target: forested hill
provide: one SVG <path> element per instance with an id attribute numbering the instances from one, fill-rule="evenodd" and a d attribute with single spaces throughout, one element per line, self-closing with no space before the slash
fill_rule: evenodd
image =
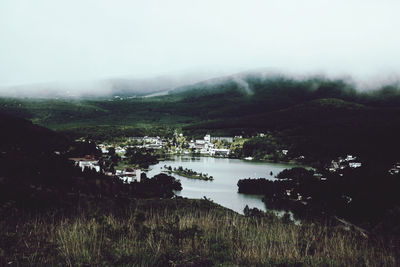
<path id="1" fill-rule="evenodd" d="M 234 118 L 240 116 L 260 114 L 283 109 L 306 103 L 313 100 L 332 98 L 376 108 L 400 107 L 400 97 L 398 86 L 387 86 L 373 91 L 363 92 L 355 90 L 353 86 L 341 80 L 330 80 L 319 78 L 312 78 L 305 80 L 297 80 L 281 77 L 265 77 L 254 75 L 235 76 L 211 80 L 180 88 L 172 91 L 167 95 L 148 98 L 123 98 L 80 100 L 51 99 L 5 98 L 0 98 L 0 111 L 30 119 L 39 124 L 53 128 L 58 128 L 62 126 L 72 127 L 78 125 L 121 125 L 134 124 L 140 122 L 148 123 L 181 124 L 190 124 L 195 122 L 219 119 Z"/>
<path id="2" fill-rule="evenodd" d="M 310 154 L 330 156 L 345 152 L 352 153 L 376 154 L 378 158 L 389 156 L 399 150 L 397 139 L 400 134 L 400 95 L 398 85 L 387 86 L 371 91 L 358 91 L 351 84 L 341 80 L 333 80 L 318 78 L 298 80 L 281 77 L 266 77 L 255 74 L 234 76 L 211 80 L 173 90 L 168 95 L 146 98 L 117 98 L 102 100 L 37 100 L 9 98 L 0 99 L 0 111 L 30 119 L 34 122 L 53 129 L 74 132 L 83 135 L 99 133 L 103 136 L 118 135 L 156 134 L 162 128 L 183 128 L 185 135 L 199 136 L 207 132 L 216 135 L 251 135 L 262 132 L 271 132 L 280 138 L 290 148 Z"/>
<path id="3" fill-rule="evenodd" d="M 320 78 L 312 78 L 305 80 L 298 80 L 281 77 L 269 77 L 265 78 L 255 75 L 250 75 L 239 77 L 228 77 L 224 79 L 212 80 L 185 87 L 182 87 L 171 92 L 172 95 L 177 96 L 186 102 L 196 103 L 201 102 L 209 102 L 210 107 L 215 101 L 226 106 L 235 103 L 240 105 L 235 107 L 231 106 L 230 108 L 240 114 L 250 114 L 273 111 L 307 102 L 312 100 L 330 98 L 334 98 L 375 107 L 395 107 L 400 105 L 400 94 L 398 85 L 389 85 L 369 91 L 360 89 L 357 91 L 353 85 L 342 80 L 331 80 Z M 214 108 L 218 109 L 218 105 L 215 105 Z M 229 113 L 220 115 L 229 115 Z"/>
<path id="4" fill-rule="evenodd" d="M 304 155 L 308 158 L 319 159 L 331 158 L 348 153 L 353 153 L 364 157 L 364 159 L 379 160 L 390 162 L 398 159 L 397 152 L 400 148 L 396 140 L 400 133 L 400 100 L 398 86 L 386 86 L 374 91 L 357 91 L 353 86 L 340 80 L 312 79 L 301 81 L 279 78 L 263 79 L 259 77 L 250 76 L 238 82 L 234 79 L 226 80 L 221 84 L 200 84 L 182 89 L 175 93 L 182 97 L 194 107 L 202 105 L 197 115 L 203 118 L 200 122 L 183 127 L 184 131 L 189 134 L 213 132 L 232 136 L 240 134 L 251 135 L 262 132 L 271 132 L 276 136 L 293 152 Z M 207 108 L 212 112 L 204 112 Z"/>

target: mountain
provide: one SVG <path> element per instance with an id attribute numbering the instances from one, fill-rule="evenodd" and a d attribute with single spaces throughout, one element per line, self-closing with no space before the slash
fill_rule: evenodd
<path id="1" fill-rule="evenodd" d="M 397 146 L 397 137 L 400 133 L 399 124 L 400 94 L 398 85 L 386 86 L 373 91 L 357 91 L 352 84 L 341 80 L 331 80 L 318 77 L 300 80 L 279 76 L 269 76 L 257 74 L 239 74 L 201 82 L 171 90 L 168 94 L 145 98 L 120 98 L 71 100 L 41 99 L 37 100 L 8 98 L 0 99 L 0 111 L 25 117 L 41 125 L 55 129 L 77 133 L 84 136 L 88 134 L 105 138 L 109 136 L 145 134 L 155 134 L 162 128 L 182 128 L 186 135 L 199 136 L 208 132 L 217 135 L 252 135 L 262 132 L 273 132 L 286 145 L 305 154 L 330 156 L 345 152 L 355 151 L 378 157 L 394 157 Z"/>
<path id="2" fill-rule="evenodd" d="M 31 119 L 35 122 L 50 127 L 57 125 L 69 123 L 89 123 L 93 122 L 108 125 L 150 121 L 159 123 L 175 121 L 179 123 L 188 123 L 241 116 L 260 114 L 280 110 L 318 99 L 337 99 L 366 106 L 388 108 L 400 106 L 400 96 L 397 86 L 388 86 L 371 92 L 358 92 L 352 85 L 340 80 L 330 80 L 319 78 L 312 78 L 305 80 L 297 80 L 279 76 L 273 77 L 253 74 L 229 76 L 205 81 L 182 87 L 169 91 L 168 94 L 145 98 L 134 98 L 122 97 L 124 85 L 129 81 L 115 81 L 122 95 L 116 98 L 98 99 L 69 99 L 28 99 L 6 98 L 0 99 L 0 109 L 1 111 Z"/>

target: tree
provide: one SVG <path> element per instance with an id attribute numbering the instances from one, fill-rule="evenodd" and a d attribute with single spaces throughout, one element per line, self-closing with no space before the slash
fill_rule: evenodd
<path id="1" fill-rule="evenodd" d="M 115 148 L 114 147 L 110 147 L 108 150 L 108 155 L 112 156 L 116 154 Z"/>
<path id="2" fill-rule="evenodd" d="M 277 178 L 282 179 L 288 179 L 292 180 L 303 181 L 306 179 L 314 178 L 313 177 L 314 171 L 312 170 L 308 170 L 304 168 L 298 167 L 297 167 L 290 169 L 286 169 L 281 172 L 277 175 Z"/>

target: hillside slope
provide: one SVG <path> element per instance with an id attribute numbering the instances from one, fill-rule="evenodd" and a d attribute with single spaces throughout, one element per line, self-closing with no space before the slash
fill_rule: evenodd
<path id="1" fill-rule="evenodd" d="M 30 121 L 5 114 L 0 113 L 0 150 L 5 151 L 14 150 L 30 152 L 48 152 L 58 150 L 66 150 L 68 142 L 66 138 L 58 133 L 43 127 L 34 124 Z"/>

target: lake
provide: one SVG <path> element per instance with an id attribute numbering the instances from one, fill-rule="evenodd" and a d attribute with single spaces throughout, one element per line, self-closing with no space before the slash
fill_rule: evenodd
<path id="1" fill-rule="evenodd" d="M 237 185 L 238 179 L 251 178 L 265 178 L 273 180 L 275 176 L 284 169 L 295 167 L 296 165 L 276 163 L 255 162 L 236 159 L 206 157 L 176 156 L 171 160 L 162 161 L 157 164 L 150 166 L 150 170 L 146 173 L 148 177 L 152 177 L 164 170 L 164 165 L 170 166 L 178 168 L 179 166 L 190 169 L 199 173 L 206 173 L 214 177 L 214 181 L 206 181 L 195 179 L 191 179 L 180 176 L 176 174 L 171 175 L 180 180 L 182 184 L 183 190 L 175 193 L 179 196 L 195 199 L 199 199 L 205 197 L 211 199 L 216 203 L 242 214 L 245 206 L 247 205 L 251 208 L 255 207 L 264 211 L 267 209 L 262 201 L 262 195 L 257 195 L 239 194 Z M 273 176 L 269 175 L 272 170 Z"/>

